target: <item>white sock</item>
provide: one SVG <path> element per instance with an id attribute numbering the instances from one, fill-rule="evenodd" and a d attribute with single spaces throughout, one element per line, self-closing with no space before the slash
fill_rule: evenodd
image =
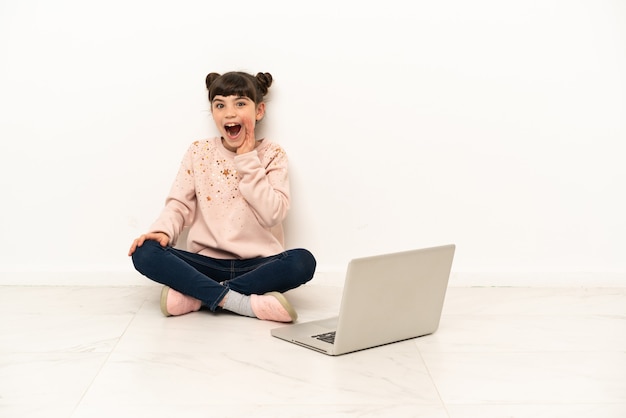
<path id="1" fill-rule="evenodd" d="M 251 317 L 256 317 L 252 309 L 251 305 L 250 296 L 244 295 L 239 293 L 232 290 L 229 290 L 225 297 L 225 300 L 223 308 L 232 312 L 236 313 L 240 315 Z"/>

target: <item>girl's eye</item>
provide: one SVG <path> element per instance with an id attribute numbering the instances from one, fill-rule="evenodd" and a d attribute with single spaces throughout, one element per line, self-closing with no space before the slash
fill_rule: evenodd
<path id="1" fill-rule="evenodd" d="M 246 103 L 244 102 L 237 102 L 237 104 L 236 104 L 238 107 L 242 107 L 246 105 Z"/>
<path id="2" fill-rule="evenodd" d="M 213 106 L 217 109 L 221 109 L 225 106 L 223 104 L 219 103 L 217 104 L 216 104 Z"/>

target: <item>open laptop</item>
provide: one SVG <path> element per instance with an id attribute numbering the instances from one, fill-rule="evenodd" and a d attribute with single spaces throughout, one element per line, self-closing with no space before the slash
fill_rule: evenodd
<path id="1" fill-rule="evenodd" d="M 271 329 L 272 336 L 333 356 L 344 354 L 430 334 L 438 328 L 455 250 L 455 244 L 367 257 L 352 259 L 348 265 L 339 313 L 337 317 L 314 321 L 298 323 Z"/>

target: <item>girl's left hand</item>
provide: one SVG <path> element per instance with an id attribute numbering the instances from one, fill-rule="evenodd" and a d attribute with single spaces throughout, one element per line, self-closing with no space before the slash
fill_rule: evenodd
<path id="1" fill-rule="evenodd" d="M 245 137 L 243 142 L 237 150 L 237 154 L 242 154 L 253 151 L 256 147 L 256 142 L 254 129 L 255 129 L 254 122 L 250 119 L 244 120 L 245 133 Z"/>

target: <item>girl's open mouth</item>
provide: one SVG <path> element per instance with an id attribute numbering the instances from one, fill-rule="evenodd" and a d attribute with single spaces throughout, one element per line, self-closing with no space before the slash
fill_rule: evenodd
<path id="1" fill-rule="evenodd" d="M 225 130 L 230 137 L 237 137 L 241 130 L 241 125 L 237 124 L 230 124 L 225 126 Z"/>

